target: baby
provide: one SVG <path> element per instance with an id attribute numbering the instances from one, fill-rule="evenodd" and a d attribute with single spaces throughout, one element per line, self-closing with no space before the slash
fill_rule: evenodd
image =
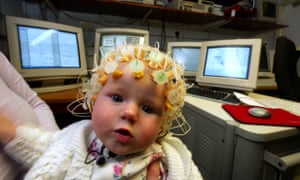
<path id="1" fill-rule="evenodd" d="M 183 68 L 177 64 L 167 55 L 152 47 L 139 45 L 125 45 L 107 53 L 99 66 L 95 67 L 91 79 L 82 91 L 84 95 L 84 102 L 83 106 L 89 109 L 92 115 L 91 120 L 85 120 L 73 124 L 58 132 L 46 132 L 36 128 L 25 126 L 16 127 L 0 117 L 0 142 L 4 143 L 6 152 L 20 162 L 31 167 L 25 178 L 27 179 L 147 179 L 147 168 L 154 162 L 159 162 L 160 179 L 202 179 L 199 171 L 192 160 L 191 154 L 183 143 L 177 138 L 172 136 L 171 130 L 174 125 L 181 127 L 182 123 L 176 124 L 174 120 L 181 119 L 185 123 L 181 113 L 184 102 L 185 90 L 185 84 L 182 78 Z"/>

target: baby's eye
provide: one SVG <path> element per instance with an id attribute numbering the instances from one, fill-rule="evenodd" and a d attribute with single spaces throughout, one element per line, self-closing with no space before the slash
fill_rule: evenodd
<path id="1" fill-rule="evenodd" d="M 112 95 L 111 97 L 113 101 L 118 102 L 122 102 L 123 100 L 123 98 L 119 95 Z"/>
<path id="2" fill-rule="evenodd" d="M 147 113 L 153 113 L 153 109 L 150 107 L 145 105 L 145 106 L 142 107 L 142 110 Z"/>

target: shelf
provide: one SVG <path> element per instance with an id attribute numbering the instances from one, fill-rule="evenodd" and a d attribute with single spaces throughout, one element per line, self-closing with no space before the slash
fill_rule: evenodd
<path id="1" fill-rule="evenodd" d="M 212 14 L 208 14 L 181 10 L 173 8 L 152 5 L 139 3 L 119 1 L 115 0 L 48 0 L 59 10 L 63 10 L 70 11 L 86 13 L 93 13 L 110 15 L 131 17 L 140 18 L 147 18 L 157 20 L 164 20 L 169 22 L 186 24 L 190 24 L 207 26 L 207 29 L 214 28 L 223 28 L 242 31 L 256 32 L 267 31 L 288 27 L 285 25 L 283 25 L 265 21 L 261 21 L 242 18 L 234 18 L 230 17 L 218 16 Z M 24 0 L 30 2 L 38 2 L 38 0 Z"/>

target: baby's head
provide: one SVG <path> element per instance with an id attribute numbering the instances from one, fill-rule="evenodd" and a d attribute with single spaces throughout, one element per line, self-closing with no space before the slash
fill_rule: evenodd
<path id="1" fill-rule="evenodd" d="M 130 77 L 137 82 L 144 78 L 151 78 L 152 83 L 160 86 L 164 86 L 163 96 L 164 106 L 163 120 L 161 130 L 159 134 L 160 137 L 166 135 L 174 125 L 181 126 L 177 123 L 172 122 L 175 120 L 181 119 L 183 123 L 186 123 L 181 113 L 181 110 L 184 104 L 184 99 L 186 92 L 185 83 L 183 79 L 183 67 L 175 63 L 171 57 L 155 48 L 149 46 L 139 45 L 124 45 L 126 46 L 121 46 L 112 51 L 108 52 L 102 59 L 100 65 L 94 68 L 92 76 L 87 86 L 83 91 L 85 94 L 85 102 L 91 112 L 97 110 L 93 108 L 99 92 L 104 88 L 110 79 L 118 82 L 117 80 L 124 77 L 124 73 L 130 73 Z M 128 67 L 128 70 L 124 70 L 124 66 Z"/>

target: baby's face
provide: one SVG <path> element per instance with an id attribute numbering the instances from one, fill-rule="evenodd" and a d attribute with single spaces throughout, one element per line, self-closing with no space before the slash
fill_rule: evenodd
<path id="1" fill-rule="evenodd" d="M 122 155 L 130 154 L 144 150 L 156 140 L 158 135 L 161 130 L 164 114 L 165 116 L 165 99 L 164 94 L 165 86 L 155 83 L 150 76 L 149 72 L 145 71 L 145 75 L 140 79 L 133 78 L 129 70 L 128 65 L 123 65 L 122 70 L 124 73 L 122 77 L 118 79 L 115 79 L 110 76 L 108 80 L 99 93 L 93 108 L 92 117 L 92 121 L 93 127 L 97 135 L 108 149 L 117 154 Z"/>

